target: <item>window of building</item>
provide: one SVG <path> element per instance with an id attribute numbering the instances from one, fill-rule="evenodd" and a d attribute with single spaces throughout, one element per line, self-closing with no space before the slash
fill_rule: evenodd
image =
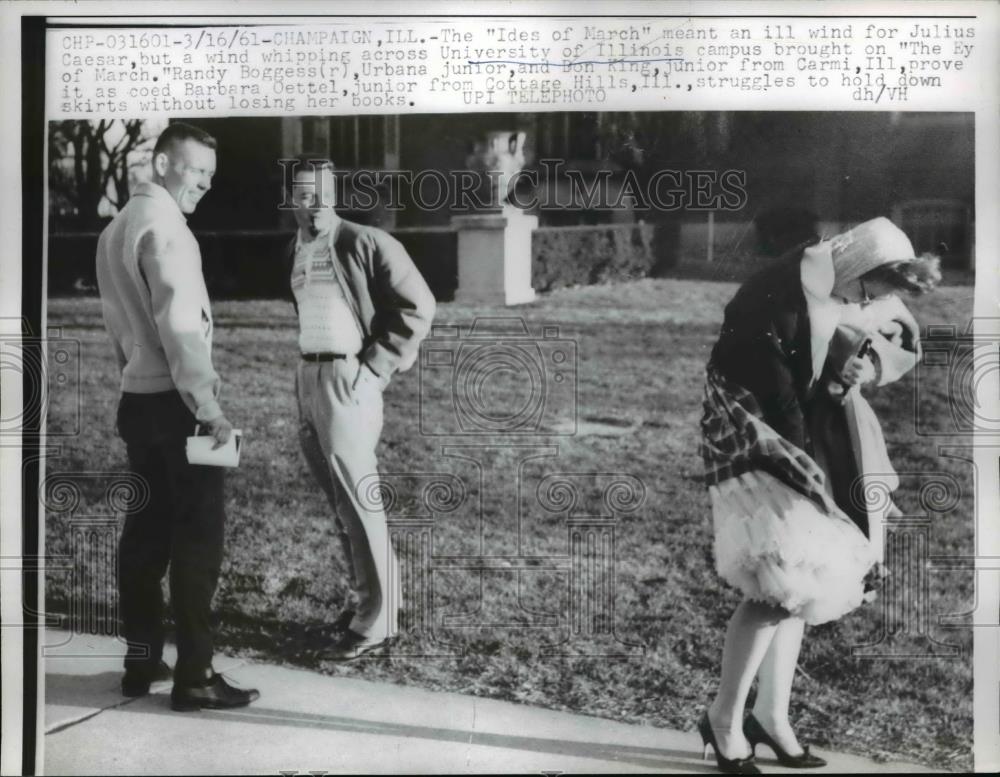
<path id="1" fill-rule="evenodd" d="M 594 112 L 568 112 L 539 115 L 536 133 L 538 154 L 544 158 L 555 158 L 581 160 L 600 160 L 602 152 L 602 147 L 600 135 L 601 125 L 601 114 Z"/>
<path id="2" fill-rule="evenodd" d="M 339 167 L 382 169 L 385 163 L 390 128 L 388 123 L 394 117 L 378 116 L 349 116 L 347 117 L 330 117 L 329 122 L 329 144 L 330 152 Z"/>

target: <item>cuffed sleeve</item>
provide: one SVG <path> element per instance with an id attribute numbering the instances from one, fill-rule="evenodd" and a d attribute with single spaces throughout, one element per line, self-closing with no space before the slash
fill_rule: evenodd
<path id="1" fill-rule="evenodd" d="M 218 399 L 221 386 L 221 381 L 212 364 L 208 337 L 212 323 L 205 296 L 199 255 L 178 244 L 176 240 L 152 228 L 144 234 L 139 245 L 139 264 L 149 286 L 153 315 L 174 384 L 199 421 L 209 422 L 223 415 Z"/>

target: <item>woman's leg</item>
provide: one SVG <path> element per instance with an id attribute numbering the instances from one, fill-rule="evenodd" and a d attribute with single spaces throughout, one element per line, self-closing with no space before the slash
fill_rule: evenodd
<path id="1" fill-rule="evenodd" d="M 750 746 L 742 731 L 744 706 L 755 675 L 781 622 L 789 617 L 784 609 L 751 600 L 744 600 L 737 608 L 729 622 L 725 641 L 720 682 L 717 696 L 709 708 L 708 715 L 722 756 L 726 758 L 742 758 L 750 755 Z"/>
<path id="2" fill-rule="evenodd" d="M 788 617 L 779 624 L 760 667 L 758 677 L 758 690 L 753 710 L 754 717 L 786 752 L 793 756 L 803 753 L 788 719 L 790 696 L 804 630 L 804 620 L 794 617 Z"/>

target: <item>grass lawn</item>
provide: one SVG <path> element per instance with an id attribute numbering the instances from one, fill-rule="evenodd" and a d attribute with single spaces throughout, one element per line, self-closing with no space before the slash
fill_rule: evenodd
<path id="1" fill-rule="evenodd" d="M 703 280 L 649 280 L 557 291 L 521 308 L 481 309 L 442 303 L 436 322 L 468 328 L 476 317 L 520 317 L 535 336 L 547 325 L 576 344 L 577 378 L 546 385 L 559 395 L 542 417 L 542 431 L 566 431 L 575 407 L 578 434 L 517 437 L 428 435 L 423 430 L 459 430 L 449 369 L 411 370 L 388 387 L 380 464 L 395 498 L 390 516 L 404 531 L 405 635 L 392 656 L 337 667 L 322 658 L 346 589 L 340 552 L 327 505 L 308 474 L 298 448 L 293 383 L 297 352 L 292 308 L 278 301 L 216 303 L 216 366 L 224 380 L 223 407 L 247 437 L 241 467 L 228 478 L 227 555 L 217 598 L 220 651 L 351 676 L 507 699 L 637 723 L 692 729 L 716 684 L 725 624 L 738 598 L 712 571 L 710 513 L 697 452 L 703 369 L 734 285 Z M 937 455 L 939 443 L 969 444 L 969 438 L 920 436 L 914 420 L 918 410 L 931 431 L 947 432 L 949 388 L 942 369 L 888 386 L 871 395 L 902 483 L 896 501 L 909 516 L 926 516 L 909 527 L 918 555 L 908 566 L 894 566 L 896 584 L 879 603 L 807 632 L 793 699 L 793 720 L 803 741 L 878 758 L 903 758 L 943 768 L 972 770 L 972 639 L 967 617 L 943 626 L 941 617 L 970 612 L 974 602 L 972 573 L 928 569 L 923 557 L 973 554 L 972 472 L 968 462 Z M 114 431 L 118 379 L 95 299 L 61 299 L 50 302 L 49 323 L 81 342 L 80 435 L 49 439 L 61 449 L 47 464 L 49 472 L 116 472 L 125 465 L 125 451 Z M 972 287 L 948 286 L 910 306 L 922 324 L 967 324 L 972 312 Z M 530 400 L 525 384 L 500 371 L 483 383 L 482 401 L 511 414 Z M 70 512 L 50 512 L 45 532 L 48 554 L 71 553 Z M 70 430 L 76 414 L 76 392 L 54 390 L 48 426 L 55 432 Z M 76 585 L 108 603 L 106 561 L 90 557 Z M 66 574 L 53 574 L 46 585 L 49 608 L 65 613 L 73 596 Z M 82 480 L 82 511 L 102 498 L 100 479 Z M 619 503 L 614 482 L 625 480 L 642 504 Z M 597 528 L 574 546 L 569 525 L 588 521 Z M 957 492 L 948 505 L 935 502 L 934 482 Z M 923 574 L 928 594 L 916 603 L 899 591 L 919 591 Z M 434 482 L 456 485 L 451 495 Z M 862 656 L 854 647 L 877 644 Z M 957 650 L 941 656 L 943 642 Z"/>

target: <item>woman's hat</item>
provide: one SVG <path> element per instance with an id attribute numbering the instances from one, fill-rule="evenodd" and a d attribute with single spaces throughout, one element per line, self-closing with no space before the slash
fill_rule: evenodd
<path id="1" fill-rule="evenodd" d="M 912 261 L 915 257 L 913 246 L 905 233 L 885 217 L 879 217 L 860 224 L 848 231 L 838 235 L 831 239 L 830 243 L 834 270 L 837 280 L 842 283 L 851 281 L 884 264 L 903 261 Z"/>

